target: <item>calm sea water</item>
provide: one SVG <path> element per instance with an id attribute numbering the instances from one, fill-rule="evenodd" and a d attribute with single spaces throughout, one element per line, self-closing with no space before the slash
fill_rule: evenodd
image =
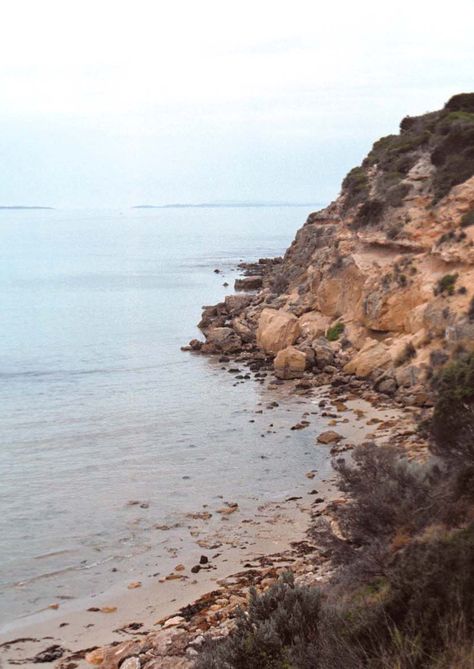
<path id="1" fill-rule="evenodd" d="M 235 386 L 235 380 L 215 361 L 180 351 L 180 346 L 198 334 L 196 326 L 203 305 L 221 300 L 231 290 L 237 261 L 282 254 L 308 213 L 304 208 L 251 208 L 247 209 L 185 209 L 113 211 L 1 211 L 0 316 L 0 404 L 2 415 L 0 451 L 0 603 L 2 620 L 36 611 L 59 596 L 78 597 L 114 583 L 109 561 L 120 560 L 133 571 L 136 557 L 153 550 L 159 560 L 158 541 L 149 530 L 157 523 L 169 522 L 222 496 L 248 506 L 262 499 L 282 497 L 315 462 L 302 433 L 288 441 L 287 434 L 261 439 L 264 417 L 250 423 L 258 402 L 267 402 L 266 391 L 253 381 Z M 296 407 L 282 402 L 275 424 Z M 127 505 L 130 500 L 147 501 L 148 510 Z"/>

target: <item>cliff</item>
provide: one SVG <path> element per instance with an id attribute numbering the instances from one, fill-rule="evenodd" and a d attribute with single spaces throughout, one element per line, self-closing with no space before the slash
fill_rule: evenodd
<path id="1" fill-rule="evenodd" d="M 282 378 L 305 376 L 316 384 L 350 375 L 370 380 L 378 390 L 415 405 L 429 402 L 424 388 L 435 368 L 445 363 L 456 351 L 474 349 L 474 93 L 453 96 L 441 110 L 416 117 L 408 116 L 401 121 L 399 134 L 378 139 L 360 166 L 353 168 L 344 179 L 339 197 L 326 208 L 310 215 L 281 260 L 262 261 L 255 268 L 260 276 L 250 280 L 248 285 L 261 287 L 257 292 L 228 296 L 223 303 L 205 308 L 200 325 L 206 342 L 191 341 L 190 348 L 204 352 L 272 359 L 276 374 Z"/>

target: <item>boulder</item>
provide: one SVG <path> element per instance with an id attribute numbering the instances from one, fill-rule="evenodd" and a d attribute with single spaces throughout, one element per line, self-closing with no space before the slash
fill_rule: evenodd
<path id="1" fill-rule="evenodd" d="M 409 365 L 409 366 L 396 369 L 395 372 L 395 377 L 397 382 L 399 386 L 407 388 L 416 385 L 420 380 L 420 373 L 421 371 L 419 367 L 415 365 Z"/>
<path id="2" fill-rule="evenodd" d="M 319 443 L 326 444 L 336 443 L 343 439 L 344 437 L 338 433 L 332 430 L 328 430 L 318 435 L 317 440 Z"/>
<path id="3" fill-rule="evenodd" d="M 377 280 L 375 289 L 365 294 L 364 305 L 363 322 L 366 327 L 374 331 L 391 332 L 401 332 L 410 331 L 413 326 L 410 321 L 412 312 L 420 305 L 425 302 L 425 293 L 415 284 L 402 290 L 399 285 L 387 294 Z"/>
<path id="4" fill-rule="evenodd" d="M 211 345 L 217 351 L 225 353 L 234 353 L 240 351 L 242 347 L 242 342 L 239 336 L 229 327 L 216 327 L 208 330 L 206 334 L 207 343 Z"/>
<path id="5" fill-rule="evenodd" d="M 302 315 L 299 319 L 299 324 L 301 335 L 306 339 L 313 340 L 324 335 L 331 321 L 330 317 L 324 315 L 317 311 L 311 311 Z"/>
<path id="6" fill-rule="evenodd" d="M 315 354 L 316 362 L 317 366 L 321 369 L 329 365 L 333 365 L 334 359 L 334 352 L 328 340 L 324 337 L 320 337 L 314 340 L 311 345 L 313 350 Z"/>
<path id="7" fill-rule="evenodd" d="M 306 357 L 303 352 L 292 346 L 289 346 L 284 349 L 280 350 L 276 356 L 274 362 L 274 367 L 276 376 L 281 379 L 288 379 L 299 378 L 302 376 L 306 366 Z"/>
<path id="8" fill-rule="evenodd" d="M 388 348 L 384 344 L 373 339 L 369 339 L 363 347 L 343 368 L 346 373 L 353 374 L 363 378 L 370 376 L 374 371 L 386 368 L 391 361 L 391 356 Z"/>
<path id="9" fill-rule="evenodd" d="M 267 308 L 262 311 L 259 319 L 257 331 L 257 345 L 266 352 L 275 354 L 294 343 L 299 335 L 299 326 L 298 319 L 292 314 L 282 310 L 276 310 Z"/>
<path id="10" fill-rule="evenodd" d="M 375 388 L 378 392 L 390 395 L 394 395 L 397 390 L 398 386 L 396 380 L 391 377 L 383 377 L 375 383 Z"/>
<path id="11" fill-rule="evenodd" d="M 263 284 L 263 280 L 261 276 L 248 276 L 240 279 L 236 279 L 234 285 L 235 290 L 244 291 L 250 291 L 257 290 L 261 289 Z"/>
<path id="12" fill-rule="evenodd" d="M 235 317 L 232 321 L 232 327 L 237 334 L 242 340 L 242 341 L 247 343 L 255 341 L 255 334 L 254 332 L 244 319 L 243 317 Z"/>

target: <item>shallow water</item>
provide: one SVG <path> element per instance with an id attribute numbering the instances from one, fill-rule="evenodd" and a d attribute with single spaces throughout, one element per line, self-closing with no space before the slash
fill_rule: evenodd
<path id="1" fill-rule="evenodd" d="M 0 613 L 2 621 L 37 611 L 60 597 L 79 597 L 110 586 L 127 572 L 139 575 L 140 567 L 153 556 L 154 565 L 169 559 L 168 538 L 154 528 L 157 524 L 181 522 L 187 513 L 234 499 L 248 512 L 260 501 L 294 493 L 296 483 L 316 461 L 309 435 L 292 432 L 289 440 L 288 426 L 305 411 L 294 398 L 279 397 L 280 406 L 271 413 L 254 414 L 259 402 L 265 404 L 275 398 L 253 380 L 240 385 L 216 361 L 180 351 L 180 346 L 195 336 L 202 305 L 216 302 L 231 291 L 237 261 L 282 254 L 309 212 L 303 208 L 133 210 L 120 212 L 2 211 L 0 217 L 2 245 L 0 271 L 0 403 L 2 414 L 0 457 Z M 122 564 L 121 573 L 111 572 L 110 564 Z M 135 499 L 147 503 L 148 508 L 128 504 Z M 272 421 L 276 432 L 267 432 Z"/>

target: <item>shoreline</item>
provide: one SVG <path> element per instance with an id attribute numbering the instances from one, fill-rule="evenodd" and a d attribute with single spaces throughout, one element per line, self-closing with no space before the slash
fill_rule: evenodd
<path id="1" fill-rule="evenodd" d="M 175 570 L 165 577 L 149 580 L 143 575 L 143 582 L 123 584 L 97 596 L 62 604 L 59 610 L 47 610 L 7 625 L 0 634 L 0 660 L 29 667 L 38 662 L 35 657 L 52 646 L 57 647 L 57 667 L 87 666 L 84 660 L 87 651 L 105 644 L 122 644 L 125 639 L 149 640 L 154 635 L 190 632 L 181 625 L 189 626 L 189 621 L 183 620 L 180 611 L 193 606 L 218 588 L 220 603 L 208 602 L 205 608 L 220 612 L 228 590 L 236 603 L 243 604 L 250 583 L 263 581 L 265 587 L 288 567 L 299 570 L 299 576 L 317 580 L 321 578 L 308 557 L 316 549 L 307 540 L 307 532 L 315 506 L 319 514 L 324 513 L 328 504 L 342 495 L 335 486 L 329 463 L 333 456 L 369 439 L 381 442 L 393 436 L 395 425 L 405 438 L 415 417 L 388 401 L 370 403 L 343 389 L 323 386 L 304 391 L 301 397 L 303 408 L 318 408 L 328 430 L 335 429 L 343 438 L 340 446 L 318 446 L 327 449 L 325 472 L 319 475 L 317 471 L 307 471 L 306 494 L 266 503 L 257 507 L 254 518 L 243 512 L 234 513 L 230 504 L 228 514 L 223 514 L 220 529 L 204 539 L 196 539 L 196 550 L 186 559 L 177 556 Z M 207 561 L 195 575 L 191 571 L 199 552 Z M 285 391 L 296 394 L 294 382 L 285 382 Z M 165 623 L 179 615 L 178 624 Z M 212 631 L 214 625 L 208 622 L 203 626 Z M 237 573 L 237 583 L 231 583 Z M 316 445 L 317 434 L 312 434 Z M 315 429 L 309 424 L 305 429 Z M 197 519 L 197 524 L 206 525 Z M 164 625 L 155 625 L 160 620 Z"/>

